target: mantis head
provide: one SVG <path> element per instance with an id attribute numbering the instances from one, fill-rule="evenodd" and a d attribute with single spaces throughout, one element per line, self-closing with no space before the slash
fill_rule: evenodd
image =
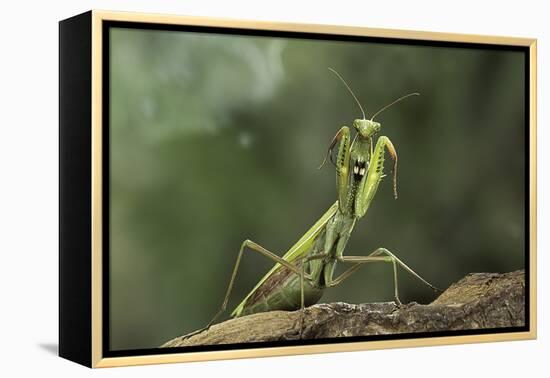
<path id="1" fill-rule="evenodd" d="M 356 131 L 363 137 L 368 138 L 373 137 L 376 133 L 380 131 L 381 127 L 380 123 L 371 120 L 365 119 L 356 119 L 353 121 L 353 125 Z"/>

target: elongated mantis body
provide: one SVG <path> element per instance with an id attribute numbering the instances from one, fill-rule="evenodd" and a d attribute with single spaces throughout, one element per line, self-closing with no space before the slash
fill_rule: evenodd
<path id="1" fill-rule="evenodd" d="M 381 128 L 380 123 L 374 121 L 375 116 L 393 104 L 409 96 L 419 94 L 414 93 L 401 97 L 378 111 L 368 120 L 358 100 L 343 78 L 335 70 L 328 68 L 343 82 L 354 98 L 362 112 L 363 118 L 354 120 L 353 127 L 356 133 L 352 140 L 350 127 L 344 126 L 335 134 L 327 153 L 332 162 L 332 150 L 337 146 L 335 166 L 338 199 L 304 235 L 281 257 L 251 240 L 246 240 L 242 243 L 221 308 L 206 327 L 191 334 L 197 333 L 209 328 L 226 309 L 244 251 L 254 251 L 272 260 L 276 263 L 231 313 L 232 318 L 260 312 L 276 310 L 295 310 L 302 309 L 318 302 L 326 288 L 337 286 L 365 264 L 377 262 L 391 263 L 393 267 L 394 295 L 396 303 L 400 306 L 397 278 L 397 264 L 432 289 L 438 290 L 405 264 L 391 252 L 384 248 L 378 248 L 366 255 L 346 256 L 344 251 L 357 220 L 365 216 L 383 177 L 385 153 L 387 151 L 393 161 L 393 194 L 397 199 L 397 153 L 389 137 L 381 136 L 375 141 L 375 137 Z M 334 277 L 336 263 L 342 263 L 350 266 L 341 275 Z"/>

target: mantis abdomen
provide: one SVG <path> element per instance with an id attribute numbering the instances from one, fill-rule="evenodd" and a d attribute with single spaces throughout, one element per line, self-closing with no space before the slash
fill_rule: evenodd
<path id="1" fill-rule="evenodd" d="M 284 267 L 280 267 L 272 276 L 267 279 L 264 283 L 247 301 L 240 312 L 234 315 L 237 317 L 260 312 L 279 310 L 288 311 L 292 311 L 301 308 L 301 283 L 300 276 Z M 309 306 L 318 302 L 321 298 L 324 292 L 324 288 L 314 286 L 307 280 L 304 284 L 304 305 Z M 297 268 L 301 268 L 301 264 L 297 264 Z"/>
<path id="2" fill-rule="evenodd" d="M 318 273 L 316 281 L 311 279 L 302 281 L 301 276 L 294 271 L 284 266 L 279 266 L 276 270 L 263 281 L 260 286 L 255 289 L 236 310 L 232 315 L 237 317 L 260 312 L 278 310 L 294 310 L 300 308 L 302 304 L 302 284 L 303 290 L 304 305 L 309 306 L 318 302 L 322 297 L 324 290 L 324 284 L 321 279 L 322 275 Z M 323 228 L 315 239 L 304 252 L 305 259 L 301 259 L 293 261 L 293 265 L 301 272 L 305 274 L 310 274 L 314 268 L 312 264 L 320 262 L 316 260 L 305 261 L 306 259 L 319 254 L 323 247 L 326 236 L 326 227 Z"/>

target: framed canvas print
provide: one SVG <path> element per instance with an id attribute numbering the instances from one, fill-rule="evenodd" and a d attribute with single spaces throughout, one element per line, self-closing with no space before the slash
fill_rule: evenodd
<path id="1" fill-rule="evenodd" d="M 318 25 L 274 23 L 160 15 L 91 11 L 60 22 L 60 356 L 90 367 L 112 366 L 524 339 L 536 338 L 536 184 L 536 40 L 530 39 Z"/>

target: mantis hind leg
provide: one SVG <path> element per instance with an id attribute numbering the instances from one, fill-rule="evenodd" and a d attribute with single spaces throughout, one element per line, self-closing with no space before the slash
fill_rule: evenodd
<path id="1" fill-rule="evenodd" d="M 252 241 L 247 239 L 241 245 L 232 273 L 225 295 L 222 305 L 218 311 L 206 326 L 200 329 L 186 335 L 184 338 L 185 339 L 208 330 L 225 311 L 229 300 L 238 271 L 244 251 L 248 249 L 258 253 L 284 266 L 293 272 L 299 275 L 301 280 L 301 304 L 303 309 L 304 305 L 303 282 L 304 279 L 311 280 L 311 278 L 308 274 L 304 272 L 303 267 L 299 268 L 258 244 Z"/>
<path id="2" fill-rule="evenodd" d="M 394 294 L 397 305 L 401 305 L 401 302 L 399 298 L 397 272 L 397 265 L 399 265 L 415 277 L 435 291 L 441 292 L 441 290 L 428 282 L 398 258 L 391 252 L 385 248 L 379 248 L 367 256 L 343 256 L 338 260 L 345 263 L 353 263 L 353 265 L 339 276 L 330 282 L 327 283 L 327 287 L 337 286 L 359 269 L 363 264 L 375 262 L 381 262 L 392 263 L 393 268 L 394 288 Z"/>
<path id="3" fill-rule="evenodd" d="M 304 287 L 304 277 L 305 271 L 304 273 L 304 268 L 306 264 L 303 261 L 300 265 L 300 301 L 301 299 L 300 308 L 300 315 L 299 328 L 299 332 L 300 340 L 302 337 L 305 312 L 305 308 Z"/>

